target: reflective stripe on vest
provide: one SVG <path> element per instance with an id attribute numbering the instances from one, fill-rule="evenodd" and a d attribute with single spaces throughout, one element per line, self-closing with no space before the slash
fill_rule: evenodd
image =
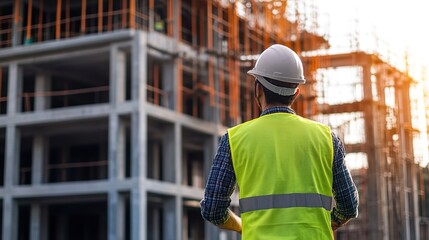
<path id="1" fill-rule="evenodd" d="M 291 194 L 280 194 L 260 196 L 251 197 L 245 198 L 241 198 L 239 201 L 241 213 L 259 210 L 263 210 L 277 208 L 304 207 L 317 208 L 323 208 L 330 211 L 332 207 L 332 197 L 326 196 L 321 194 L 311 193 L 295 193 Z"/>

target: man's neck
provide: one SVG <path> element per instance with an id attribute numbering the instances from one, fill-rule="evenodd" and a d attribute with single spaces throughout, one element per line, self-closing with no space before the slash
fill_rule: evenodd
<path id="1" fill-rule="evenodd" d="M 291 108 L 291 107 L 290 105 L 280 104 L 274 103 L 276 104 L 268 104 L 264 106 L 263 106 L 262 110 L 263 109 L 262 111 L 264 111 L 270 108 L 275 107 L 286 107 Z"/>

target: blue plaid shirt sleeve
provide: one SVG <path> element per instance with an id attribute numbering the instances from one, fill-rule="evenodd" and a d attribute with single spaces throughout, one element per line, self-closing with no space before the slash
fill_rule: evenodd
<path id="1" fill-rule="evenodd" d="M 205 189 L 204 198 L 200 203 L 201 207 L 201 213 L 204 219 L 216 225 L 225 223 L 228 218 L 228 208 L 231 202 L 230 197 L 234 190 L 236 185 L 236 178 L 232 164 L 230 147 L 227 133 L 221 138 L 218 149 L 212 164 Z"/>
<path id="2" fill-rule="evenodd" d="M 333 193 L 336 205 L 331 212 L 331 220 L 339 226 L 343 225 L 352 218 L 357 217 L 358 213 L 358 192 L 356 187 L 353 181 L 349 171 L 345 163 L 345 150 L 343 145 L 340 139 L 332 132 L 333 146 L 334 150 L 333 173 Z"/>

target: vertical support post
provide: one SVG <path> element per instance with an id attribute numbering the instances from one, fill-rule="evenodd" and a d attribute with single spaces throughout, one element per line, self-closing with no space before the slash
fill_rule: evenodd
<path id="1" fill-rule="evenodd" d="M 153 31 L 154 29 L 154 0 L 149 0 L 149 32 Z"/>
<path id="2" fill-rule="evenodd" d="M 175 182 L 178 187 L 181 185 L 182 179 L 182 168 L 184 167 L 182 164 L 182 151 L 183 147 L 182 132 L 182 127 L 179 122 L 174 122 L 174 154 L 175 152 L 174 161 L 174 167 L 176 170 Z M 176 222 L 177 226 L 183 226 L 177 228 L 176 237 L 175 239 L 180 240 L 184 239 L 184 235 L 183 212 L 183 201 L 180 192 L 176 197 L 175 203 L 176 203 L 175 210 L 176 208 Z"/>
<path id="3" fill-rule="evenodd" d="M 45 96 L 45 92 L 50 90 L 50 76 L 47 75 L 42 73 L 40 73 L 36 75 L 35 90 L 36 93 L 35 98 L 35 111 L 42 111 L 47 109 L 50 105 L 50 101 L 49 97 Z"/>
<path id="4" fill-rule="evenodd" d="M 4 188 L 9 192 L 17 182 L 18 178 L 19 142 L 19 132 L 15 124 L 9 123 L 6 128 L 6 142 L 5 161 Z M 10 194 L 6 194 L 3 199 L 3 220 L 2 239 L 8 239 L 15 240 L 17 237 L 17 206 L 15 201 Z M 18 96 L 22 79 L 21 71 L 17 63 L 12 63 L 9 65 L 8 94 L 8 100 L 7 117 L 11 119 L 15 117 L 17 110 L 17 105 L 19 106 Z"/>
<path id="5" fill-rule="evenodd" d="M 81 32 L 83 35 L 86 31 L 86 0 L 82 0 L 82 1 L 81 5 L 82 3 L 81 16 Z"/>
<path id="6" fill-rule="evenodd" d="M 213 22 L 212 15 L 212 0 L 207 0 L 207 48 L 211 50 L 213 50 L 213 37 L 212 20 Z M 215 88 L 213 76 L 213 68 L 212 57 L 208 57 L 208 76 L 209 80 L 210 100 L 210 104 L 215 107 Z"/>
<path id="7" fill-rule="evenodd" d="M 172 110 L 178 109 L 177 108 L 177 95 L 179 91 L 178 79 L 179 73 L 178 75 L 178 70 L 175 60 L 170 60 L 172 61 L 164 62 L 162 65 L 162 82 L 163 88 L 166 93 L 168 93 L 168 95 L 164 96 L 163 102 L 162 105 Z M 171 79 L 175 79 L 175 81 L 171 81 Z"/>
<path id="8" fill-rule="evenodd" d="M 198 42 L 197 24 L 197 15 L 198 11 L 197 6 L 198 1 L 196 0 L 192 0 L 191 3 L 191 17 L 192 21 L 191 24 L 192 40 L 191 45 L 193 46 L 197 46 Z"/>
<path id="9" fill-rule="evenodd" d="M 98 0 L 98 33 L 104 32 L 103 31 L 103 0 Z"/>
<path id="10" fill-rule="evenodd" d="M 70 0 L 66 0 L 65 15 L 65 38 L 69 38 L 70 36 Z"/>
<path id="11" fill-rule="evenodd" d="M 44 160 L 44 152 L 45 148 L 44 143 L 45 143 L 44 138 L 42 135 L 36 135 L 34 138 L 33 142 L 33 146 L 32 167 L 32 173 L 31 171 L 32 179 L 32 185 L 40 185 L 43 181 L 43 166 L 45 161 Z"/>
<path id="12" fill-rule="evenodd" d="M 19 145 L 17 144 L 19 141 L 19 135 L 18 130 L 14 124 L 11 123 L 6 126 L 6 147 L 4 183 L 5 188 L 11 187 L 17 183 L 18 175 L 18 161 Z M 21 90 L 21 86 L 22 78 L 21 70 L 16 63 L 12 63 L 9 67 L 8 91 L 7 114 L 8 118 L 14 118 L 20 105 L 20 101 L 18 95 Z"/>
<path id="13" fill-rule="evenodd" d="M 139 32 L 136 36 L 133 46 L 132 55 L 132 74 L 131 79 L 132 90 L 131 95 L 132 99 L 135 104 L 135 108 L 132 114 L 131 121 L 131 170 L 132 168 L 131 176 L 137 183 L 131 191 L 131 240 L 137 240 L 146 239 L 147 227 L 147 195 L 145 183 L 146 179 L 146 167 L 147 163 L 146 159 L 147 153 L 147 122 L 146 103 L 147 65 L 147 38 L 144 32 Z"/>
<path id="14" fill-rule="evenodd" d="M 22 14 L 23 8 L 21 0 L 18 0 L 14 1 L 14 13 L 12 35 L 12 46 L 18 46 L 21 42 L 21 37 L 22 29 L 21 31 L 22 23 Z"/>
<path id="15" fill-rule="evenodd" d="M 125 240 L 125 198 L 119 193 L 115 190 L 111 190 L 108 194 L 108 240 Z"/>
<path id="16" fill-rule="evenodd" d="M 174 32 L 173 34 L 180 43 L 182 40 L 182 0 L 177 0 L 175 1 L 176 5 L 175 9 L 172 10 L 174 15 L 173 21 L 170 24 L 174 30 Z M 173 26 L 173 24 L 174 23 L 177 25 Z M 192 6 L 191 8 L 191 13 L 192 11 Z"/>
<path id="17" fill-rule="evenodd" d="M 31 39 L 31 33 L 32 17 L 32 0 L 28 0 L 27 18 L 27 22 L 26 35 L 26 41 L 30 41 Z"/>
<path id="18" fill-rule="evenodd" d="M 15 240 L 17 239 L 17 216 L 18 212 L 17 205 L 15 201 L 11 196 L 8 195 L 3 198 L 3 224 L 2 239 L 6 239 Z"/>
<path id="19" fill-rule="evenodd" d="M 163 176 L 164 180 L 170 182 L 174 183 L 176 179 L 175 179 L 178 169 L 175 165 L 175 153 L 176 155 L 175 148 L 176 143 L 175 134 L 175 127 L 170 125 L 167 126 L 169 127 L 165 127 L 163 131 L 163 136 L 162 143 L 163 147 L 162 162 L 162 166 Z"/>
<path id="20" fill-rule="evenodd" d="M 206 29 L 204 25 L 205 24 L 200 24 L 199 33 L 199 42 L 201 47 L 205 47 L 206 45 L 205 41 L 206 37 L 205 33 Z M 206 11 L 207 11 L 207 7 L 206 7 L 202 4 L 200 4 L 199 14 L 200 18 L 200 21 L 205 22 L 207 22 L 208 25 L 210 20 L 211 22 L 211 18 L 209 21 Z M 205 16 L 207 16 L 207 19 L 204 19 Z M 208 4 L 208 2 L 205 3 Z"/>
<path id="21" fill-rule="evenodd" d="M 164 224 L 165 228 L 163 239 L 178 239 L 177 236 L 177 231 L 179 227 L 177 220 L 175 216 L 178 213 L 175 211 L 176 207 L 176 200 L 175 196 L 170 198 L 166 199 L 163 205 L 164 212 L 163 213 L 162 220 Z"/>
<path id="22" fill-rule="evenodd" d="M 56 38 L 57 40 L 61 38 L 61 14 L 62 4 L 62 0 L 57 0 L 56 17 Z"/>
<path id="23" fill-rule="evenodd" d="M 179 58 L 176 60 L 177 64 L 177 86 L 176 105 L 176 109 L 179 113 L 183 112 L 183 88 L 183 62 L 182 58 Z"/>
<path id="24" fill-rule="evenodd" d="M 118 104 L 119 104 L 125 100 L 126 65 L 126 55 L 115 45 L 110 48 L 110 89 L 109 94 L 111 109 L 109 119 L 109 148 L 108 158 L 109 180 L 113 185 L 119 180 L 125 178 L 125 146 L 126 142 L 125 137 L 125 127 L 118 114 L 117 109 Z M 114 240 L 119 239 L 123 240 L 125 237 L 125 198 L 115 189 L 111 189 L 108 194 L 108 240 Z"/>
<path id="25" fill-rule="evenodd" d="M 159 99 L 159 95 L 160 91 L 159 86 L 159 67 L 157 63 L 154 63 L 153 68 L 153 78 L 154 84 L 153 89 L 154 99 L 154 103 L 155 105 L 159 105 L 160 104 Z"/>
<path id="26" fill-rule="evenodd" d="M 173 31 L 174 10 L 174 5 L 173 0 L 167 0 L 167 23 L 166 21 L 167 27 L 167 35 L 170 36 L 174 37 L 173 34 L 174 34 Z"/>
<path id="27" fill-rule="evenodd" d="M 364 109 L 365 127 L 366 150 L 368 162 L 368 183 L 367 206 L 368 212 L 372 213 L 371 218 L 368 218 L 368 239 L 382 239 L 382 221 L 381 210 L 378 205 L 380 197 L 380 183 L 379 178 L 380 174 L 380 160 L 376 154 L 375 150 L 374 131 L 375 127 L 373 123 L 374 121 L 374 106 L 371 79 L 371 60 L 367 59 L 368 64 L 362 66 L 362 75 L 363 93 L 364 99 L 369 104 L 366 104 Z"/>
<path id="28" fill-rule="evenodd" d="M 108 5 L 108 20 L 107 31 L 109 31 L 109 33 L 112 29 L 112 23 L 113 15 L 112 17 L 113 11 L 113 0 L 109 0 Z"/>
<path id="29" fill-rule="evenodd" d="M 33 203 L 31 204 L 30 215 L 30 240 L 40 240 L 41 238 L 41 224 L 42 226 L 41 217 L 41 207 L 39 203 Z"/>
<path id="30" fill-rule="evenodd" d="M 127 1 L 123 0 L 125 1 L 122 1 L 122 28 L 126 28 L 127 22 Z"/>
<path id="31" fill-rule="evenodd" d="M 136 13 L 135 15 L 136 7 L 136 3 L 135 1 L 137 0 L 130 0 L 130 6 L 129 21 L 129 25 L 130 29 L 134 29 L 135 27 L 136 18 L 135 17 Z"/>
<path id="32" fill-rule="evenodd" d="M 37 41 L 40 42 L 42 41 L 43 19 L 43 0 L 39 0 L 39 11 L 38 22 L 38 26 Z"/>

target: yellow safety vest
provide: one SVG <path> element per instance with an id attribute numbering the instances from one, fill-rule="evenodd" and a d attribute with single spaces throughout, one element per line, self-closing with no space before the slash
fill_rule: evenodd
<path id="1" fill-rule="evenodd" d="M 243 227 L 241 236 L 245 240 L 260 240 L 315 239 L 320 240 L 333 239 L 333 233 L 330 226 L 331 222 L 332 190 L 333 176 L 332 172 L 333 152 L 332 137 L 329 127 L 294 114 L 284 113 L 272 113 L 239 125 L 228 130 L 233 165 L 239 187 L 240 207 Z"/>

